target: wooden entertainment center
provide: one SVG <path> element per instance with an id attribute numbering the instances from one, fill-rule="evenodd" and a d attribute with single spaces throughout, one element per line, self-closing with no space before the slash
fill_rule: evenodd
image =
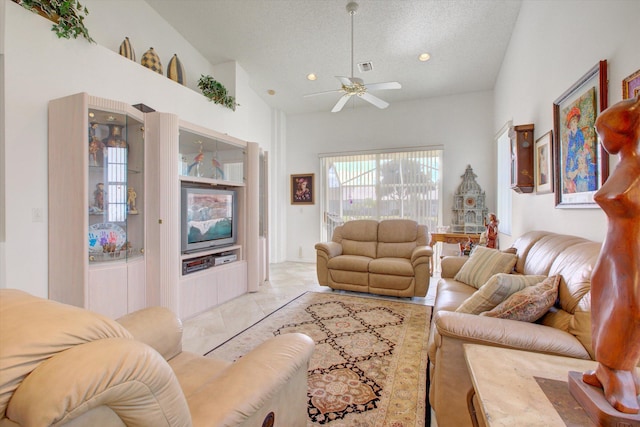
<path id="1" fill-rule="evenodd" d="M 158 112 L 143 112 L 127 104 L 80 93 L 51 101 L 49 107 L 49 293 L 51 299 L 89 309 L 115 318 L 144 307 L 158 305 L 168 307 L 183 320 L 244 293 L 257 290 L 259 285 L 259 146 L 182 120 L 174 114 Z M 183 185 L 232 190 L 237 194 L 236 229 L 235 243 L 229 246 L 211 248 L 188 254 L 181 252 L 181 189 Z M 183 272 L 185 264 L 202 263 L 198 268 Z M 225 262 L 215 262 L 222 253 Z M 205 265 L 199 259 L 211 256 Z"/>

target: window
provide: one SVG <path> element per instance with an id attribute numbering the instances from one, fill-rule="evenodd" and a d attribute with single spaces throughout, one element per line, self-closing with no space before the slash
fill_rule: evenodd
<path id="1" fill-rule="evenodd" d="M 108 206 L 106 209 L 108 213 L 108 222 L 125 222 L 127 213 L 127 149 L 118 147 L 107 147 L 108 154 L 107 157 L 108 161 L 107 166 L 107 198 Z"/>
<path id="2" fill-rule="evenodd" d="M 441 203 L 442 185 L 441 179 L 442 157 L 442 149 L 424 149 L 416 151 L 370 152 L 321 155 L 320 194 L 320 206 L 323 212 L 322 240 L 329 240 L 335 226 L 347 221 L 357 219 L 378 219 L 403 218 L 412 219 L 427 226 L 429 230 L 435 230 L 442 213 Z"/>
<path id="3" fill-rule="evenodd" d="M 512 232 L 511 206 L 512 202 L 511 177 L 511 147 L 509 135 L 510 122 L 499 133 L 497 139 L 497 209 L 496 215 L 500 221 L 499 231 L 510 236 Z"/>

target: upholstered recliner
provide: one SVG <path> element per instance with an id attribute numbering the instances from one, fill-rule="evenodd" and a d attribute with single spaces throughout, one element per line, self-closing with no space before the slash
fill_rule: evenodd
<path id="1" fill-rule="evenodd" d="M 307 419 L 307 368 L 314 346 L 313 341 L 304 334 L 285 334 L 269 340 L 234 363 L 227 362 L 181 351 L 182 325 L 169 309 L 157 307 L 142 310 L 115 321 L 86 310 L 33 296 L 18 290 L 0 288 L 0 427 L 37 426 L 262 426 L 265 420 L 274 419 L 275 425 L 290 426 L 306 425 Z"/>
<path id="2" fill-rule="evenodd" d="M 335 228 L 331 242 L 316 243 L 317 261 L 317 273 L 319 284 L 337 289 L 401 297 L 425 296 L 429 286 L 432 249 L 428 244 L 429 239 L 426 226 L 420 225 L 415 221 L 406 219 L 380 220 L 353 220 Z"/>

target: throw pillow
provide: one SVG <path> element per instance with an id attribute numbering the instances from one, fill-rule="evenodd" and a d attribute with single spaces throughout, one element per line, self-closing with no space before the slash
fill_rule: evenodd
<path id="1" fill-rule="evenodd" d="M 500 273 L 493 276 L 476 292 L 464 301 L 455 311 L 458 312 L 476 314 L 491 310 L 506 299 L 511 295 L 525 288 L 542 282 L 547 277 L 540 275 L 519 275 Z"/>
<path id="2" fill-rule="evenodd" d="M 512 254 L 504 253 L 499 250 L 478 246 L 456 275 L 454 279 L 479 289 L 493 275 L 499 273 L 508 273 L 512 271 L 516 261 L 516 255 Z"/>
<path id="3" fill-rule="evenodd" d="M 479 315 L 485 316 L 530 322 L 534 322 L 543 316 L 555 303 L 557 299 L 560 275 L 549 277 L 537 285 L 530 286 L 513 294 L 493 309 Z"/>

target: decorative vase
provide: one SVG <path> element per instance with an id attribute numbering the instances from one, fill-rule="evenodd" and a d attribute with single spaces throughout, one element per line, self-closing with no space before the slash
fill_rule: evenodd
<path id="1" fill-rule="evenodd" d="M 183 66 L 180 60 L 178 59 L 177 54 L 174 54 L 169 63 L 167 69 L 167 77 L 174 81 L 183 85 L 186 85 L 186 80 L 185 71 Z"/>
<path id="2" fill-rule="evenodd" d="M 135 52 L 132 46 L 128 37 L 125 37 L 125 39 L 121 44 L 119 50 L 120 55 L 124 56 L 125 57 L 134 61 L 136 61 Z"/>
<path id="3" fill-rule="evenodd" d="M 152 46 L 142 57 L 141 61 L 141 65 L 142 65 L 162 75 L 163 74 L 162 65 L 159 57 Z"/>

